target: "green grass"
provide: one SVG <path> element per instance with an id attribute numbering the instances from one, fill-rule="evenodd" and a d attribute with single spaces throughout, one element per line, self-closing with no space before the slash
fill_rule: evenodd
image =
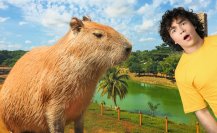
<path id="1" fill-rule="evenodd" d="M 90 133 L 142 133 L 161 133 L 165 132 L 165 118 L 157 117 L 153 117 L 146 115 L 142 115 L 143 120 L 142 125 L 143 126 L 139 126 L 139 114 L 122 111 L 121 112 L 120 116 L 120 120 L 117 119 L 117 113 L 116 111 L 109 108 L 105 108 L 103 115 L 100 115 L 100 107 L 98 104 L 92 103 L 86 112 L 85 116 L 85 120 L 84 124 L 85 132 Z M 192 125 L 180 124 L 170 121 L 168 121 L 168 132 L 171 133 L 195 133 L 196 131 L 196 125 L 194 124 Z M 65 129 L 65 133 L 69 133 L 69 129 L 73 129 L 73 123 L 70 123 Z M 200 133 L 204 133 L 204 130 L 200 128 Z"/>

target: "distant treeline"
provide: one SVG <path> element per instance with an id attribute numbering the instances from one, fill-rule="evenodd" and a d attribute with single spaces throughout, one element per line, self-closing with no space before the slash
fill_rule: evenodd
<path id="1" fill-rule="evenodd" d="M 148 74 L 156 76 L 160 74 L 161 74 L 161 76 L 173 77 L 174 75 L 174 71 L 178 62 L 180 58 L 181 54 L 180 52 L 176 52 L 173 48 L 169 47 L 167 44 L 163 43 L 155 48 L 155 49 L 148 51 L 148 50 L 132 52 L 131 56 L 129 57 L 127 61 L 122 64 L 125 67 L 129 68 L 130 71 L 135 73 L 139 76 Z M 27 52 L 22 50 L 12 51 L 11 51 L 4 50 L 0 51 L 0 65 L 12 67 L 19 58 Z"/>
<path id="2" fill-rule="evenodd" d="M 0 66 L 7 66 L 12 67 L 19 58 L 27 52 L 28 51 L 18 50 L 14 51 L 0 50 Z"/>
<path id="3" fill-rule="evenodd" d="M 174 72 L 177 64 L 181 56 L 181 52 L 179 52 L 175 51 L 175 50 L 167 45 L 167 44 L 164 43 L 159 46 L 156 46 L 156 48 L 152 50 L 148 51 L 148 50 L 132 52 L 131 56 L 129 58 L 125 63 L 124 65 L 129 68 L 130 72 L 134 72 L 135 73 L 139 76 L 143 75 L 147 75 L 162 76 L 172 78 L 174 77 Z"/>

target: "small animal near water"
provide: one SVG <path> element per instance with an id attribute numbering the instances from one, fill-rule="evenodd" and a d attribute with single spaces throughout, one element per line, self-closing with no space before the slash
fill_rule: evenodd
<path id="1" fill-rule="evenodd" d="M 93 22 L 87 17 L 83 17 L 82 20 L 75 17 L 70 20 L 70 30 L 55 44 L 51 46 L 47 46 L 36 48 L 28 52 L 22 57 L 17 62 L 12 69 L 4 83 L 0 93 L 0 115 L 8 130 L 14 133 L 25 133 L 29 132 L 34 133 L 64 133 L 64 128 L 67 123 L 74 121 L 74 127 L 75 133 L 83 133 L 83 115 L 93 96 L 99 78 L 105 73 L 107 69 L 126 60 L 131 52 L 132 46 L 126 38 L 111 27 L 94 22 Z"/>

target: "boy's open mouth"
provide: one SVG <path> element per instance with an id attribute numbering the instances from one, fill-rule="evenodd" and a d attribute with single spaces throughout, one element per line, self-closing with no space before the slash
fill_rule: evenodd
<path id="1" fill-rule="evenodd" d="M 189 35 L 185 35 L 184 38 L 184 40 L 186 40 L 191 36 Z"/>

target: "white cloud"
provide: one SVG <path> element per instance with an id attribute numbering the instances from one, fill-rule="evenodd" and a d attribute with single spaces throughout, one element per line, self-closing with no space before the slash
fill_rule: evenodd
<path id="1" fill-rule="evenodd" d="M 4 40 L 0 40 L 0 50 L 14 50 L 23 49 L 21 45 L 17 44 L 13 44 L 9 42 L 7 42 Z"/>
<path id="2" fill-rule="evenodd" d="M 148 4 L 143 5 L 145 6 L 140 7 L 137 11 L 139 14 L 149 13 L 149 12 L 152 7 Z"/>
<path id="3" fill-rule="evenodd" d="M 22 21 L 18 24 L 21 25 L 26 24 L 29 22 L 38 23 L 46 27 L 53 27 L 53 26 L 57 27 L 61 27 L 67 24 L 65 24 L 65 23 L 70 21 L 71 15 L 72 14 L 68 11 L 64 9 L 66 8 L 62 5 L 59 5 L 59 3 L 49 4 L 51 1 L 48 2 L 48 4 L 44 4 L 47 2 L 43 1 L 40 1 L 40 0 L 36 2 L 27 0 L 9 0 L 8 2 L 22 9 L 23 13 L 23 16 L 25 21 Z"/>
<path id="4" fill-rule="evenodd" d="M 191 3 L 193 1 L 191 0 L 184 0 L 184 3 L 187 4 Z"/>
<path id="5" fill-rule="evenodd" d="M 172 6 L 177 7 L 181 6 L 186 8 L 187 9 L 193 9 L 193 11 L 206 11 L 211 3 L 212 3 L 212 0 L 186 0 L 182 1 L 174 0 L 175 1 L 171 0 L 173 1 L 170 0 Z"/>
<path id="6" fill-rule="evenodd" d="M 36 27 L 40 27 L 46 35 L 48 40 L 43 40 L 43 44 L 53 44 L 57 40 L 56 36 L 62 36 L 69 28 L 69 22 L 72 16 L 80 18 L 84 15 L 89 15 L 93 21 L 105 24 L 110 26 L 117 30 L 124 35 L 130 39 L 133 43 L 138 42 L 149 42 L 154 41 L 153 38 L 144 38 L 144 36 L 148 36 L 158 34 L 157 31 L 159 25 L 159 21 L 162 15 L 168 7 L 173 7 L 182 6 L 188 9 L 192 9 L 195 11 L 207 11 L 211 14 L 215 15 L 217 11 L 217 3 L 210 0 L 186 0 L 182 1 L 178 0 L 151 0 L 150 2 L 138 0 L 119 0 L 115 1 L 107 0 L 101 1 L 103 0 L 51 0 L 47 1 L 41 0 L 4 0 L 6 5 L 8 3 L 21 9 L 21 12 L 23 20 L 20 20 L 19 25 L 32 24 L 32 25 L 36 24 L 35 28 Z M 210 8 L 211 2 L 214 3 L 211 9 Z M 7 21 L 0 18 L 0 23 L 2 19 L 2 21 Z M 1 1 L 0 3 L 0 10 L 1 8 Z M 141 5 L 142 2 L 145 5 Z"/>
<path id="7" fill-rule="evenodd" d="M 158 8 L 163 4 L 167 3 L 169 1 L 167 0 L 153 0 L 153 3 L 152 4 L 154 8 Z"/>
<path id="8" fill-rule="evenodd" d="M 133 7 L 127 6 L 109 6 L 105 9 L 105 13 L 109 16 L 107 17 L 122 17 L 128 15 L 135 13 L 134 12 L 132 8 Z"/>
<path id="9" fill-rule="evenodd" d="M 50 40 L 48 40 L 48 44 L 52 44 L 56 42 L 56 40 L 54 39 Z"/>
<path id="10" fill-rule="evenodd" d="M 28 24 L 28 22 L 22 21 L 20 21 L 19 24 L 21 26 L 27 24 Z"/>
<path id="11" fill-rule="evenodd" d="M 217 10 L 217 2 L 216 0 L 215 6 L 215 10 Z"/>
<path id="12" fill-rule="evenodd" d="M 173 5 L 179 1 L 180 0 L 169 0 L 170 5 Z"/>
<path id="13" fill-rule="evenodd" d="M 0 23 L 4 22 L 10 18 L 8 17 L 0 17 Z"/>
<path id="14" fill-rule="evenodd" d="M 90 15 L 93 21 L 99 22 L 101 23 L 108 24 L 111 26 L 118 27 L 124 22 L 126 26 L 127 25 L 129 24 L 127 23 L 123 21 L 128 21 L 129 22 L 131 18 L 132 18 L 135 11 L 134 10 L 134 5 L 136 4 L 137 0 L 123 0 L 113 1 L 107 0 L 103 1 L 99 0 L 92 0 L 88 1 L 84 0 L 72 0 L 74 1 L 66 0 L 51 0 L 46 2 L 42 0 L 35 1 L 31 0 L 32 1 L 26 0 L 9 0 L 8 2 L 22 9 L 23 14 L 24 22 L 32 23 L 36 23 L 55 31 L 55 33 L 59 34 L 59 33 L 63 34 L 64 33 L 66 29 L 68 29 L 69 22 L 72 16 L 76 16 L 80 18 L 84 15 Z M 109 22 L 114 18 L 120 19 L 112 22 L 114 23 Z M 25 23 L 21 22 L 20 21 L 19 25 L 23 25 Z M 127 30 L 129 29 L 124 29 Z"/>
<path id="15" fill-rule="evenodd" d="M 0 43 L 0 50 L 18 50 L 23 48 L 19 45 L 3 44 Z"/>
<path id="16" fill-rule="evenodd" d="M 71 17 L 71 15 L 69 13 L 65 12 L 62 14 L 56 10 L 54 9 L 49 9 L 45 11 L 41 18 L 41 21 L 44 26 L 49 27 L 63 27 L 67 25 L 65 24 L 69 24 L 66 22 L 69 22 Z"/>
<path id="17" fill-rule="evenodd" d="M 217 35 L 217 30 L 216 32 L 209 34 L 212 35 Z"/>
<path id="18" fill-rule="evenodd" d="M 141 42 L 152 42 L 156 40 L 155 38 L 142 38 L 138 41 Z"/>
<path id="19" fill-rule="evenodd" d="M 13 5 L 15 5 L 21 7 L 25 5 L 29 5 L 27 4 L 31 1 L 29 0 L 6 0 L 8 1 L 4 0 L 7 2 Z"/>
<path id="20" fill-rule="evenodd" d="M 8 7 L 5 3 L 1 2 L 0 3 L 0 9 L 7 9 Z"/>
<path id="21" fill-rule="evenodd" d="M 33 42 L 29 40 L 27 40 L 26 39 L 25 44 L 31 44 Z"/>
<path id="22" fill-rule="evenodd" d="M 154 21 L 152 20 L 147 20 L 143 21 L 144 22 L 140 25 L 137 25 L 136 27 L 136 31 L 141 32 L 149 31 L 153 30 L 154 25 Z"/>

